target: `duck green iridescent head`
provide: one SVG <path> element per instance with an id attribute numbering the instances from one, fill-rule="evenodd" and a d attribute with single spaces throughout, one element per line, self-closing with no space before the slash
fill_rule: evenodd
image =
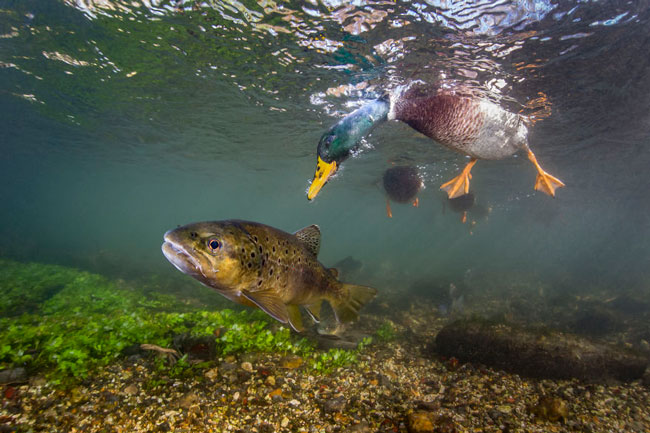
<path id="1" fill-rule="evenodd" d="M 308 200 L 313 199 L 336 171 L 342 162 L 349 157 L 358 146 L 362 138 L 368 134 L 377 123 L 386 120 L 390 105 L 386 98 L 381 98 L 365 105 L 348 115 L 325 132 L 318 143 L 317 152 L 317 166 L 313 180 L 308 191 Z"/>

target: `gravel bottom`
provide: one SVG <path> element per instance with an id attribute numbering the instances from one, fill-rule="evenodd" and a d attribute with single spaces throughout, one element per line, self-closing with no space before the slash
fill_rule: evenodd
<path id="1" fill-rule="evenodd" d="M 575 381 L 532 380 L 478 366 L 427 356 L 427 346 L 413 343 L 414 338 L 403 338 L 399 341 L 369 347 L 361 354 L 359 364 L 324 375 L 310 374 L 299 360 L 276 354 L 249 354 L 217 360 L 215 366 L 202 369 L 193 379 L 175 380 L 159 376 L 152 358 L 134 357 L 107 368 L 78 386 L 66 391 L 56 390 L 42 379 L 32 378 L 29 384 L 5 387 L 0 414 L 0 431 L 37 432 L 168 432 L 535 432 L 650 432 L 650 392 L 643 384 L 586 384 Z"/>

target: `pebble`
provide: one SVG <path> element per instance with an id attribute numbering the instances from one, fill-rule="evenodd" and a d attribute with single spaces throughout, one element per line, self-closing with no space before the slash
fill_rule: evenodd
<path id="1" fill-rule="evenodd" d="M 351 433 L 371 433 L 372 431 L 369 425 L 366 421 L 361 421 L 360 423 L 353 426 L 348 430 Z"/>
<path id="2" fill-rule="evenodd" d="M 325 413 L 329 413 L 342 412 L 345 408 L 347 403 L 345 397 L 340 396 L 326 400 L 323 404 L 323 410 Z"/>
<path id="3" fill-rule="evenodd" d="M 281 363 L 281 367 L 283 368 L 290 369 L 294 369 L 298 368 L 303 364 L 303 360 L 301 357 L 295 356 L 291 356 L 283 359 Z"/>
<path id="4" fill-rule="evenodd" d="M 138 388 L 136 385 L 132 384 L 131 384 L 126 387 L 125 387 L 123 391 L 127 394 L 130 395 L 134 395 L 138 393 Z"/>
<path id="5" fill-rule="evenodd" d="M 241 364 L 241 368 L 245 371 L 251 373 L 254 371 L 253 368 L 252 364 L 250 362 L 246 361 Z"/>
<path id="6" fill-rule="evenodd" d="M 432 412 L 424 411 L 416 411 L 409 414 L 407 420 L 407 428 L 409 433 L 433 433 L 435 424 L 435 417 Z"/>
<path id="7" fill-rule="evenodd" d="M 198 396 L 195 393 L 190 391 L 182 397 L 180 398 L 178 402 L 178 406 L 185 409 L 189 409 L 192 405 L 196 404 L 199 400 Z"/>
<path id="8" fill-rule="evenodd" d="M 289 423 L 289 420 L 286 416 L 282 418 L 281 423 L 281 427 L 285 428 L 287 427 Z"/>
<path id="9" fill-rule="evenodd" d="M 214 381 L 217 379 L 218 375 L 218 368 L 216 367 L 213 368 L 208 370 L 204 373 L 204 377 L 208 379 L 209 380 Z"/>
<path id="10" fill-rule="evenodd" d="M 27 377 L 26 370 L 20 366 L 19 368 L 9 369 L 0 371 L 0 384 L 21 383 L 27 381 Z"/>

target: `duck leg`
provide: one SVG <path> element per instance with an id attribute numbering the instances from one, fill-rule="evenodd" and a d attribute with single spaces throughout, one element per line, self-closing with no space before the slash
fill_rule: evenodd
<path id="1" fill-rule="evenodd" d="M 470 162 L 469 162 L 458 176 L 447 182 L 443 184 L 440 188 L 448 193 L 448 198 L 451 199 L 461 196 L 469 192 L 469 181 L 471 178 L 471 174 L 470 172 L 473 166 L 477 162 L 477 158 L 471 158 Z"/>
<path id="2" fill-rule="evenodd" d="M 392 213 L 390 203 L 390 201 L 387 197 L 386 202 L 386 206 L 387 216 L 390 218 L 392 218 Z"/>
<path id="3" fill-rule="evenodd" d="M 419 198 L 416 197 L 414 201 L 413 200 L 412 204 L 414 207 L 419 207 Z"/>
<path id="4" fill-rule="evenodd" d="M 560 187 L 564 187 L 565 185 L 562 181 L 544 171 L 541 167 L 537 161 L 535 156 L 532 151 L 528 148 L 528 157 L 530 161 L 534 164 L 538 172 L 534 189 L 545 193 L 555 198 L 555 189 Z"/>

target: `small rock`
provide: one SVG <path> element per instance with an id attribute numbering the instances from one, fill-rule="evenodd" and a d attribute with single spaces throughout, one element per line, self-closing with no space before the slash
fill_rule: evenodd
<path id="1" fill-rule="evenodd" d="M 131 384 L 124 388 L 123 392 L 130 395 L 134 395 L 138 393 L 138 389 L 136 385 L 132 384 Z"/>
<path id="2" fill-rule="evenodd" d="M 432 412 L 419 410 L 408 415 L 407 424 L 407 429 L 409 433 L 456 433 L 456 427 L 454 421 L 450 417 L 442 416 L 438 417 Z"/>
<path id="3" fill-rule="evenodd" d="M 241 364 L 241 368 L 245 371 L 251 373 L 254 371 L 253 368 L 252 364 L 250 362 L 246 361 Z"/>
<path id="4" fill-rule="evenodd" d="M 100 393 L 100 395 L 106 402 L 110 403 L 114 403 L 119 401 L 120 399 L 117 395 L 111 392 L 112 391 L 105 390 Z M 48 407 L 55 403 L 53 400 L 52 403 L 47 406 Z M 42 407 L 44 409 L 47 407 Z"/>
<path id="5" fill-rule="evenodd" d="M 381 374 L 379 376 L 379 383 L 380 385 L 389 389 L 393 388 L 392 387 L 392 383 L 391 380 L 387 375 Z"/>
<path id="6" fill-rule="evenodd" d="M 275 426 L 267 422 L 263 422 L 259 427 L 259 432 L 262 433 L 274 433 L 275 431 Z"/>
<path id="7" fill-rule="evenodd" d="M 238 401 L 238 400 L 240 396 L 240 392 L 238 391 L 233 394 L 233 401 Z"/>
<path id="8" fill-rule="evenodd" d="M 265 384 L 269 386 L 275 386 L 276 383 L 275 378 L 274 376 L 268 376 L 265 381 Z"/>
<path id="9" fill-rule="evenodd" d="M 435 424 L 435 417 L 432 412 L 424 411 L 419 411 L 412 412 L 408 415 L 407 424 L 407 429 L 409 433 L 433 433 Z"/>
<path id="10" fill-rule="evenodd" d="M 351 433 L 371 433 L 372 431 L 369 425 L 366 421 L 361 421 L 360 423 L 353 426 L 348 430 Z"/>
<path id="11" fill-rule="evenodd" d="M 204 374 L 204 376 L 209 380 L 214 381 L 217 379 L 218 375 L 218 368 L 217 367 L 207 370 Z"/>
<path id="12" fill-rule="evenodd" d="M 171 431 L 171 427 L 168 422 L 163 422 L 157 426 L 158 431 L 163 432 L 167 432 Z"/>
<path id="13" fill-rule="evenodd" d="M 285 428 L 287 427 L 289 423 L 289 420 L 286 416 L 282 418 L 281 423 L 281 427 Z"/>
<path id="14" fill-rule="evenodd" d="M 4 370 L 0 371 L 0 384 L 22 383 L 27 381 L 27 377 L 26 370 L 21 367 L 16 368 Z"/>
<path id="15" fill-rule="evenodd" d="M 231 362 L 225 361 L 220 364 L 219 368 L 223 370 L 224 371 L 230 371 L 235 369 L 237 365 Z"/>
<path id="16" fill-rule="evenodd" d="M 303 360 L 301 357 L 297 356 L 288 356 L 290 357 L 285 357 L 281 362 L 281 366 L 282 368 L 291 369 L 295 369 L 299 367 L 303 364 Z"/>
<path id="17" fill-rule="evenodd" d="M 556 422 L 561 420 L 565 423 L 569 415 L 568 407 L 565 401 L 556 397 L 542 396 L 537 405 L 530 410 L 530 412 L 539 418 L 545 421 Z"/>
<path id="18" fill-rule="evenodd" d="M 326 400 L 323 404 L 323 410 L 325 413 L 329 413 L 342 412 L 345 408 L 346 404 L 346 400 L 344 396 L 340 396 Z"/>
<path id="19" fill-rule="evenodd" d="M 289 401 L 289 405 L 293 407 L 296 407 L 300 406 L 301 403 L 297 400 L 295 399 L 291 399 L 293 400 Z"/>
<path id="20" fill-rule="evenodd" d="M 12 386 L 8 386 L 5 390 L 4 393 L 4 397 L 9 400 L 13 399 L 17 394 L 17 390 L 16 388 Z"/>
<path id="21" fill-rule="evenodd" d="M 192 405 L 196 404 L 199 400 L 198 396 L 193 392 L 189 392 L 179 399 L 178 404 L 178 406 L 185 409 L 189 409 Z"/>

